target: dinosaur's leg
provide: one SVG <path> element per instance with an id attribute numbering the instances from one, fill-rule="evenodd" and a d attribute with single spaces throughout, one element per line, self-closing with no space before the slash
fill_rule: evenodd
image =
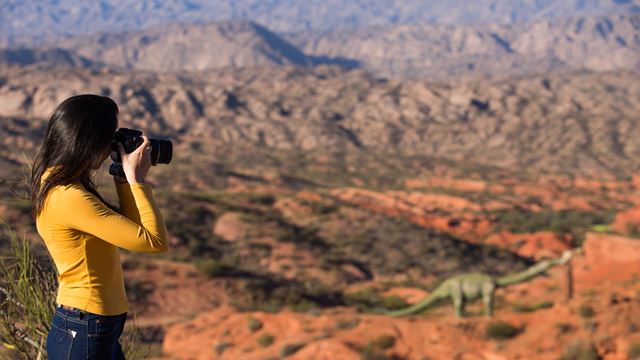
<path id="1" fill-rule="evenodd" d="M 455 312 L 456 317 L 460 318 L 463 314 L 464 308 L 464 301 L 462 289 L 460 282 L 452 282 L 449 287 L 451 296 L 453 301 Z"/>
<path id="2" fill-rule="evenodd" d="M 482 294 L 485 313 L 486 316 L 491 317 L 493 314 L 493 303 L 495 291 L 495 284 L 489 281 L 483 282 L 482 290 Z"/>

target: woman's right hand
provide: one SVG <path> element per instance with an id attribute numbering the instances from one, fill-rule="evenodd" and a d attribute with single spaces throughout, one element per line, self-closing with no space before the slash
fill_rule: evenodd
<path id="1" fill-rule="evenodd" d="M 142 136 L 144 142 L 132 152 L 127 154 L 124 150 L 123 146 L 119 141 L 117 144 L 121 159 L 122 159 L 122 166 L 126 177 L 129 184 L 143 183 L 146 176 L 151 166 L 151 146 L 150 142 L 146 136 Z"/>

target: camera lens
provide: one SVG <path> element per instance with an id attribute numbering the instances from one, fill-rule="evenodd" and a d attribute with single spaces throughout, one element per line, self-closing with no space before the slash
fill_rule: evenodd
<path id="1" fill-rule="evenodd" d="M 151 154 L 152 164 L 156 164 L 160 163 L 163 164 L 167 164 L 171 162 L 172 156 L 172 145 L 171 141 L 167 140 L 155 139 L 149 139 L 152 149 Z"/>

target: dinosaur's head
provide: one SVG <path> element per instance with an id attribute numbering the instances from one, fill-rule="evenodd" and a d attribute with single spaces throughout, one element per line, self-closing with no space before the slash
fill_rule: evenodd
<path id="1" fill-rule="evenodd" d="M 564 264 L 570 260 L 573 256 L 573 252 L 570 250 L 565 250 L 562 255 L 560 259 L 560 264 Z"/>

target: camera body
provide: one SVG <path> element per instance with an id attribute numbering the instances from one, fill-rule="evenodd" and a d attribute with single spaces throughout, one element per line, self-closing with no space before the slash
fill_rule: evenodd
<path id="1" fill-rule="evenodd" d="M 125 153 L 131 153 L 145 141 L 142 137 L 142 131 L 125 128 L 120 128 L 115 132 L 112 144 L 111 158 L 112 162 L 109 168 L 109 174 L 115 176 L 126 177 L 122 165 L 122 160 L 118 148 L 117 143 L 122 143 Z M 155 166 L 157 164 L 169 164 L 172 158 L 172 144 L 170 140 L 149 138 L 151 149 L 151 164 Z"/>

